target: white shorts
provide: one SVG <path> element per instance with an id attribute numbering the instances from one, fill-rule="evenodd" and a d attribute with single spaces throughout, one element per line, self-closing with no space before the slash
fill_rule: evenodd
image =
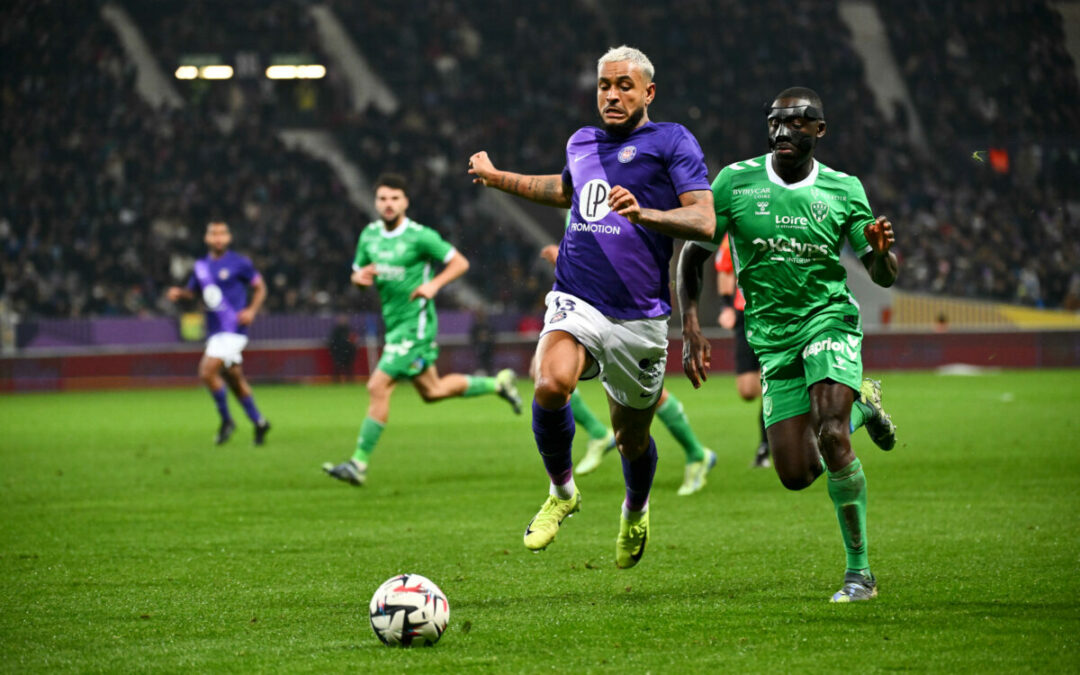
<path id="1" fill-rule="evenodd" d="M 240 334 L 224 332 L 212 335 L 207 341 L 205 351 L 206 356 L 222 360 L 226 368 L 242 362 L 242 352 L 248 342 L 248 336 Z"/>
<path id="2" fill-rule="evenodd" d="M 605 389 L 615 401 L 629 408 L 646 409 L 656 403 L 662 390 L 666 365 L 668 338 L 668 317 L 646 319 L 624 320 L 609 318 L 587 302 L 568 293 L 552 291 L 545 298 L 547 308 L 541 336 L 554 331 L 562 331 L 568 333 L 581 343 L 592 357 L 594 362 L 582 375 L 581 379 L 591 379 L 599 375 Z"/>

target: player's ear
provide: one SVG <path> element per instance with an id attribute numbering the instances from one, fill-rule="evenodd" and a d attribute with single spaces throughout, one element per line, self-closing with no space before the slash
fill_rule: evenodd
<path id="1" fill-rule="evenodd" d="M 655 82 L 650 82 L 646 87 L 645 104 L 649 105 L 655 97 L 656 91 L 656 86 Z"/>
<path id="2" fill-rule="evenodd" d="M 826 133 L 826 123 L 823 119 L 818 122 L 818 130 L 815 137 L 819 138 L 823 137 Z"/>

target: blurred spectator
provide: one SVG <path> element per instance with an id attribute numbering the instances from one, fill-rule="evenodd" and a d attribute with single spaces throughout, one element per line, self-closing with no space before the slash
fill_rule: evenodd
<path id="1" fill-rule="evenodd" d="M 482 309 L 474 312 L 472 325 L 470 329 L 470 341 L 483 375 L 493 374 L 495 370 L 494 366 L 495 334 L 486 312 Z"/>
<path id="2" fill-rule="evenodd" d="M 395 5 L 329 0 L 365 55 L 402 101 L 397 113 L 353 112 L 341 81 L 333 75 L 306 88 L 239 77 L 227 83 L 192 82 L 183 110 L 152 110 L 134 92 L 134 70 L 98 13 L 101 3 L 17 0 L 0 7 L 0 49 L 5 65 L 0 91 L 0 267 L 6 304 L 23 316 L 84 316 L 170 312 L 160 301 L 162 288 L 183 277 L 202 248 L 199 233 L 209 217 L 224 217 L 267 278 L 269 311 L 322 313 L 374 307 L 375 299 L 348 284 L 348 255 L 366 218 L 349 204 L 344 190 L 326 164 L 286 149 L 278 139 L 279 124 L 325 124 L 364 171 L 400 170 L 416 188 L 411 213 L 476 261 L 469 280 L 497 310 L 531 311 L 551 282 L 551 270 L 537 262 L 533 245 L 496 212 L 482 207 L 462 165 L 469 152 L 487 148 L 499 166 L 563 168 L 565 139 L 576 127 L 595 123 L 595 60 L 606 47 L 629 41 L 653 57 L 663 94 L 650 117 L 686 124 L 701 141 L 712 173 L 732 161 L 766 150 L 761 105 L 782 88 L 795 84 L 814 87 L 824 98 L 831 131 L 819 150 L 822 162 L 862 177 L 876 211 L 898 223 L 898 253 L 904 261 L 899 288 L 1053 307 L 1080 305 L 1080 209 L 1073 186 L 1080 180 L 1080 92 L 1057 13 L 1045 1 L 877 3 L 932 152 L 925 158 L 902 133 L 881 133 L 883 118 L 834 2 L 675 0 L 663 6 L 559 0 L 543 5 L 510 5 L 492 0 L 405 0 Z M 321 52 L 303 0 L 220 2 L 126 2 L 167 73 L 182 53 L 214 52 L 251 66 L 283 51 Z M 777 40 L 776 35 L 828 34 L 827 41 Z M 991 166 L 989 148 L 1007 152 L 1008 165 Z M 551 210 L 551 235 L 559 230 L 559 215 Z"/>
<path id="3" fill-rule="evenodd" d="M 358 348 L 358 339 L 351 327 L 347 315 L 338 315 L 327 341 L 327 346 L 330 353 L 332 364 L 332 379 L 336 382 L 351 381 L 354 371 L 354 366 Z"/>

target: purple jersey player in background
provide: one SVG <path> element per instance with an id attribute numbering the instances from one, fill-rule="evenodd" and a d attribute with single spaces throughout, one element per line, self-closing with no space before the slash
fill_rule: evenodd
<path id="1" fill-rule="evenodd" d="M 678 124 L 650 122 L 646 109 L 656 95 L 652 62 L 639 50 L 624 46 L 609 50 L 598 62 L 597 102 L 603 128 L 584 127 L 572 135 L 566 147 L 566 165 L 561 175 L 524 175 L 497 170 L 484 151 L 471 156 L 469 166 L 475 182 L 546 205 L 571 209 L 571 218 L 558 253 L 555 288 L 546 296 L 547 312 L 536 355 L 533 427 L 536 442 L 551 481 L 547 500 L 525 530 L 525 547 L 538 552 L 554 540 L 562 520 L 579 510 L 581 498 L 572 476 L 571 448 L 575 427 L 568 399 L 580 380 L 599 376 L 606 390 L 626 487 L 615 560 L 620 569 L 637 564 L 648 541 L 648 499 L 658 456 L 649 429 L 662 388 L 666 361 L 668 319 L 671 311 L 668 272 L 674 237 L 707 241 L 715 229 L 710 186 L 701 148 L 689 131 Z"/>
<path id="2" fill-rule="evenodd" d="M 263 443 L 271 424 L 256 409 L 251 388 L 241 370 L 242 352 L 247 343 L 247 328 L 253 321 L 266 297 L 265 283 L 248 258 L 228 250 L 232 239 L 227 223 L 217 221 L 208 223 L 205 238 L 209 251 L 207 256 L 196 261 L 187 287 L 172 287 L 167 291 L 170 301 L 202 299 L 205 308 L 208 337 L 205 352 L 199 366 L 199 375 L 208 388 L 222 420 L 214 442 L 221 444 L 228 440 L 236 427 L 228 408 L 225 384 L 227 383 L 255 426 L 254 439 L 256 446 Z M 249 303 L 248 288 L 252 290 Z"/>

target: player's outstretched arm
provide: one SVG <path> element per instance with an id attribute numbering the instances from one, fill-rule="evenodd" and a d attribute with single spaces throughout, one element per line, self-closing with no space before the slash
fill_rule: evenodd
<path id="1" fill-rule="evenodd" d="M 177 302 L 181 300 L 192 300 L 196 297 L 192 290 L 183 287 L 173 286 L 168 289 L 166 294 L 168 299 L 173 302 Z"/>
<path id="2" fill-rule="evenodd" d="M 698 315 L 698 302 L 703 284 L 702 264 L 711 258 L 713 252 L 687 241 L 680 253 L 677 269 L 677 293 L 682 321 L 683 343 L 683 364 L 684 372 L 695 388 L 699 388 L 702 382 L 707 381 L 707 372 L 711 365 L 711 345 L 702 333 Z"/>
<path id="3" fill-rule="evenodd" d="M 546 175 L 524 175 L 496 169 L 485 151 L 473 154 L 469 161 L 469 174 L 474 176 L 473 182 L 498 189 L 513 195 L 525 198 L 540 204 L 554 207 L 567 208 L 571 206 L 572 191 L 570 186 L 564 183 L 560 174 Z"/>
<path id="4" fill-rule="evenodd" d="M 429 281 L 417 287 L 410 295 L 410 300 L 422 297 L 430 300 L 447 284 L 457 279 L 466 273 L 470 265 L 467 259 L 458 250 L 439 274 Z"/>
<path id="5" fill-rule="evenodd" d="M 713 193 L 709 190 L 696 190 L 685 192 L 679 195 L 680 207 L 665 211 L 654 209 L 642 208 L 638 203 L 636 197 L 625 188 L 617 185 L 612 188 L 608 200 L 609 207 L 632 222 L 649 228 L 672 237 L 689 240 L 707 241 L 711 240 L 715 231 L 716 220 L 713 208 Z"/>
<path id="6" fill-rule="evenodd" d="M 559 253 L 559 246 L 556 244 L 552 244 L 545 246 L 541 249 L 539 254 L 541 258 L 547 261 L 554 266 L 556 265 Z"/>
<path id="7" fill-rule="evenodd" d="M 864 234 L 872 250 L 862 257 L 862 261 L 870 275 L 871 279 L 878 285 L 884 287 L 890 287 L 896 280 L 898 273 L 898 261 L 894 253 L 890 250 L 895 242 L 895 237 L 891 223 L 886 216 L 878 216 L 874 222 L 867 224 L 864 228 Z"/>

